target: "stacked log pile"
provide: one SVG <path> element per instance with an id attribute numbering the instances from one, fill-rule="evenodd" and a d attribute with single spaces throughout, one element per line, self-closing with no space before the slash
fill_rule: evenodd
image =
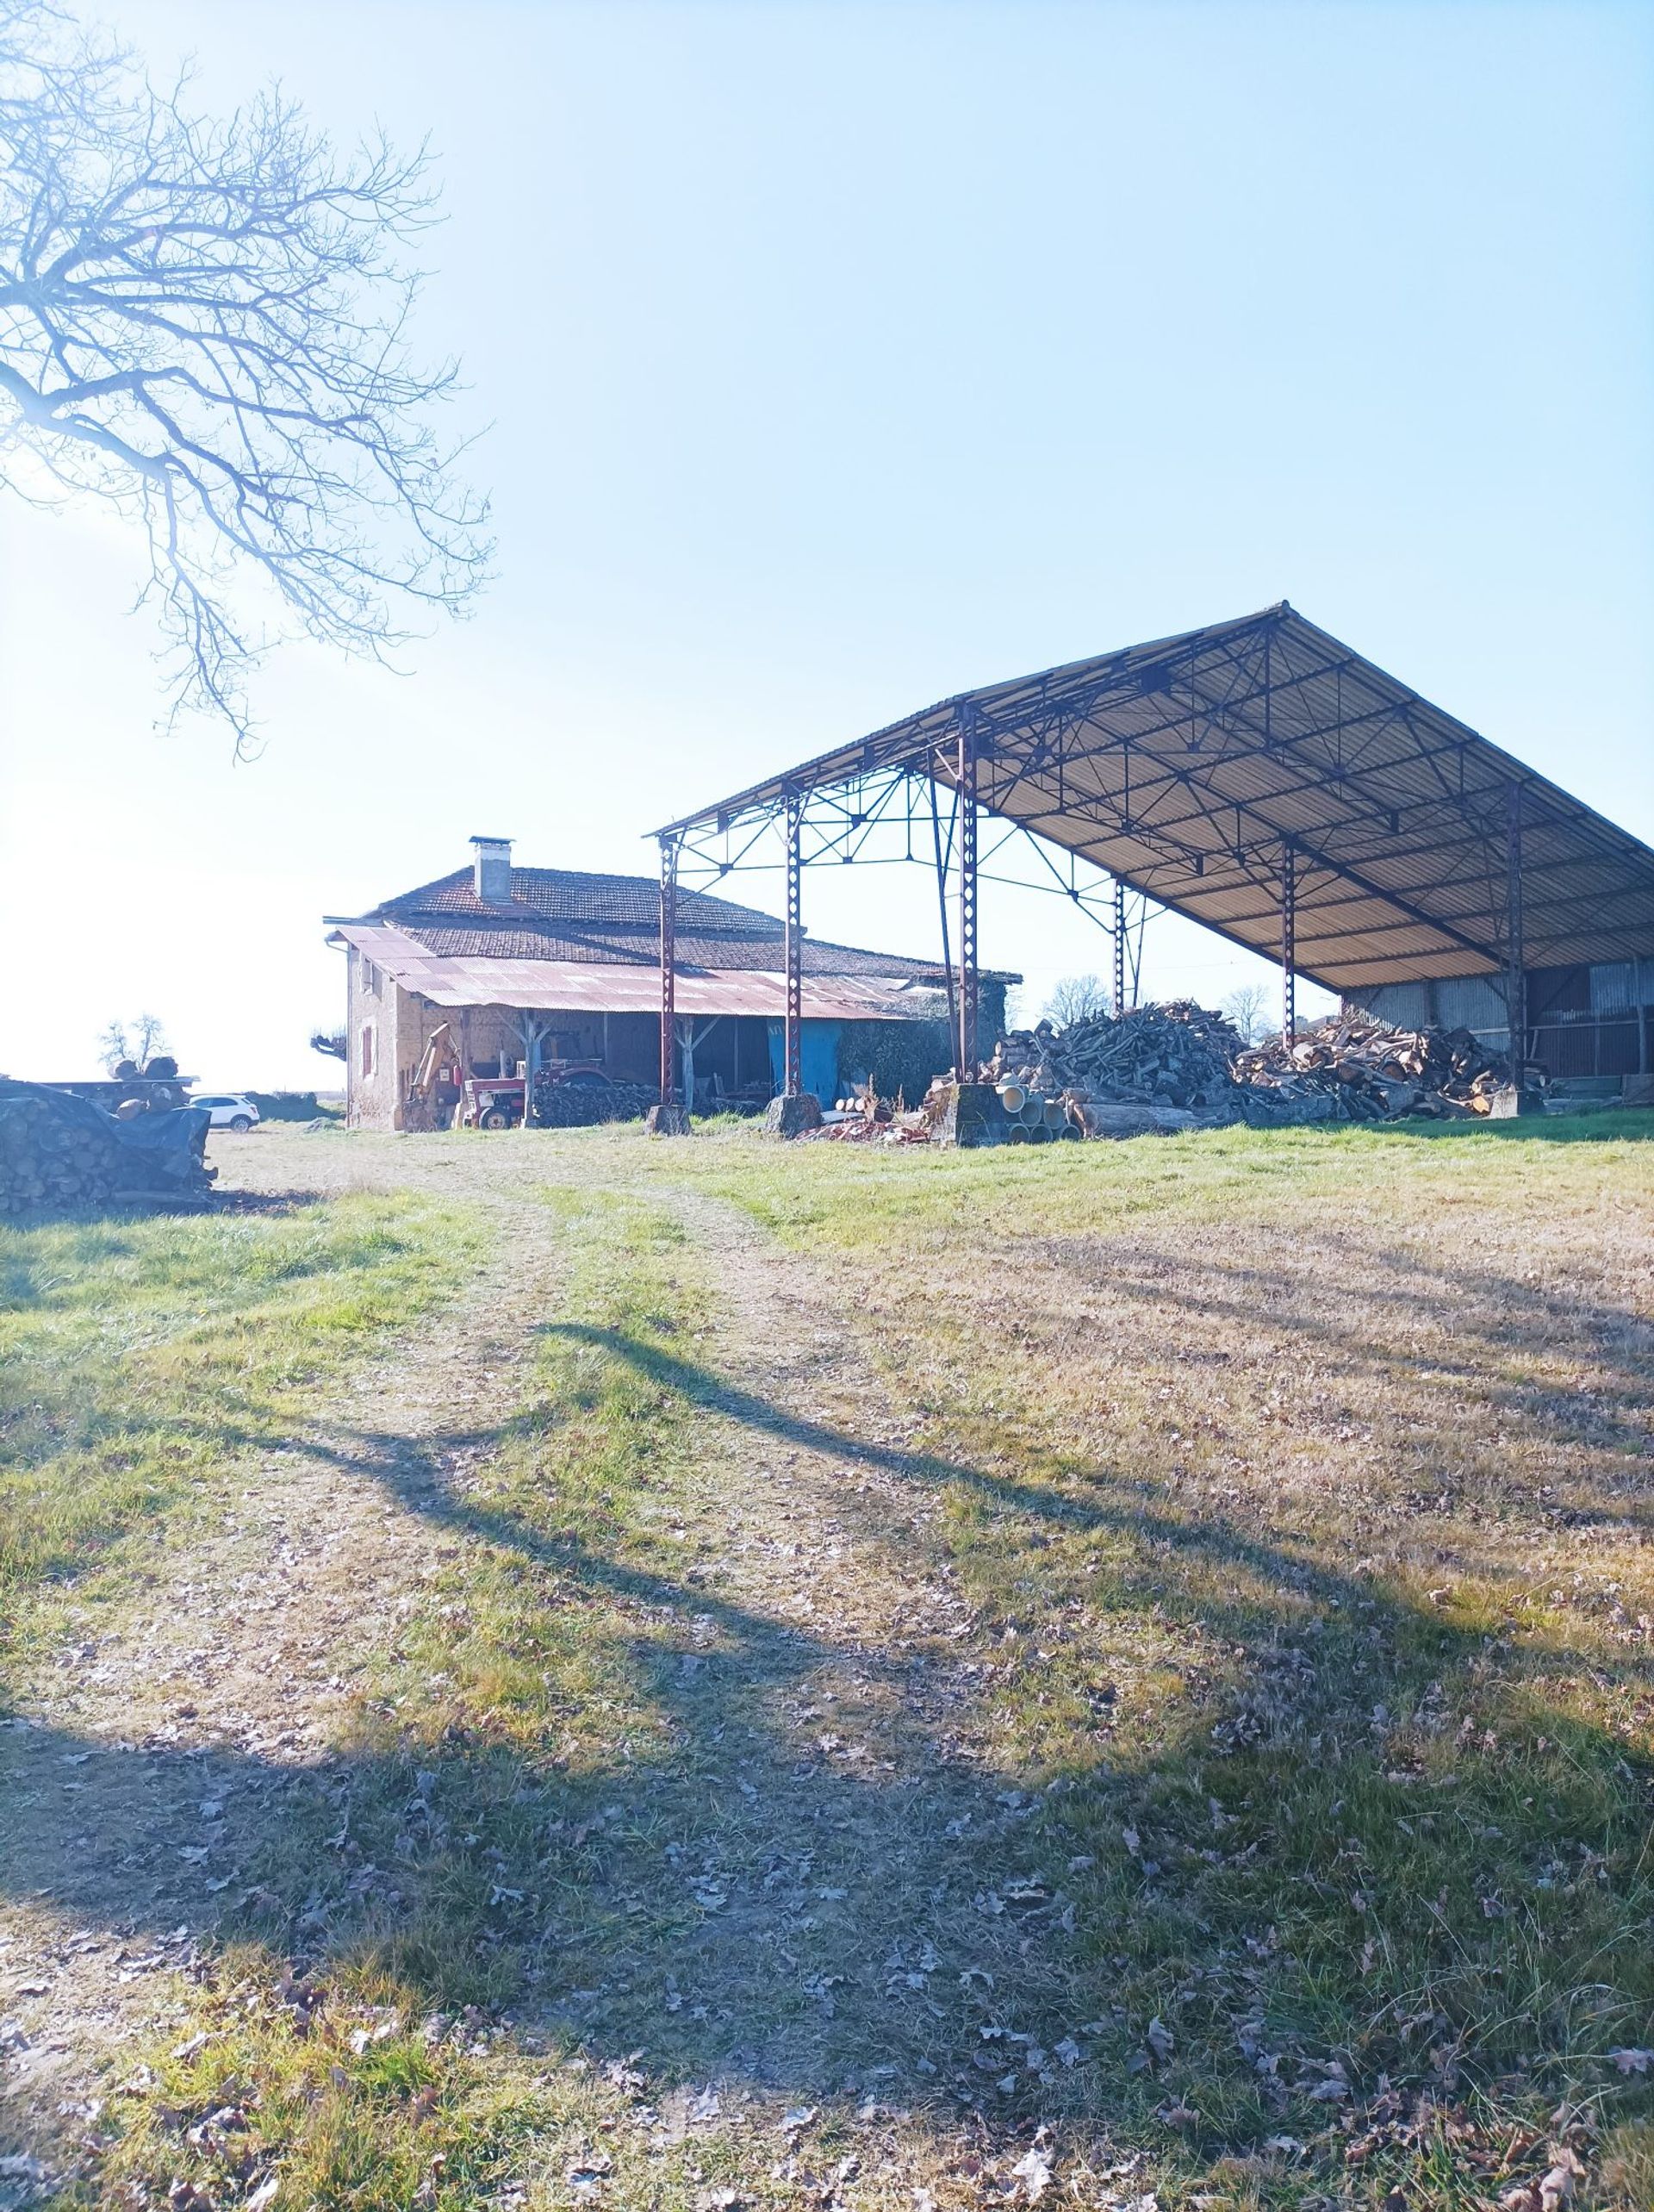
<path id="1" fill-rule="evenodd" d="M 20 1092 L 0 1096 L 0 1213 L 9 1218 L 35 1212 L 59 1213 L 96 1209 L 109 1204 L 115 1192 L 116 1143 L 113 1136 L 55 1109 L 47 1094 Z"/>
<path id="2" fill-rule="evenodd" d="M 800 1132 L 803 1141 L 843 1143 L 926 1143 L 933 1134 L 922 1112 L 906 1111 L 899 1089 L 894 1100 L 882 1096 L 871 1079 L 836 1100 L 818 1126 Z"/>
<path id="3" fill-rule="evenodd" d="M 1090 1136 L 1122 1136 L 1245 1121 L 1255 1125 L 1422 1117 L 1441 1118 L 1487 1114 L 1514 1080 L 1511 1062 L 1465 1030 L 1399 1031 L 1360 1013 L 1340 1014 L 1286 1039 L 1248 1048 L 1227 1019 L 1185 1000 L 1086 1018 L 1060 1031 L 1045 1021 L 1034 1030 L 1011 1032 L 999 1044 L 988 1071 L 1013 1113 L 1058 1105 Z"/>
<path id="4" fill-rule="evenodd" d="M 849 1112 L 803 1134 L 802 1141 L 897 1145 L 931 1143 L 932 1131 L 921 1112 L 916 1111 L 880 1118 L 857 1112 Z"/>
<path id="5" fill-rule="evenodd" d="M 618 1082 L 582 1084 L 572 1083 L 537 1084 L 534 1095 L 535 1120 L 538 1126 L 559 1128 L 589 1126 L 611 1122 L 640 1119 L 650 1107 L 658 1103 L 659 1090 L 649 1085 Z"/>
<path id="6" fill-rule="evenodd" d="M 215 1172 L 202 1163 L 208 1118 L 204 1112 L 140 1116 L 137 1123 L 121 1124 L 92 1102 L 43 1086 L 0 1083 L 0 1218 L 94 1211 L 136 1195 L 196 1196 L 208 1189 Z"/>
<path id="7" fill-rule="evenodd" d="M 1375 1119 L 1414 1114 L 1440 1118 L 1491 1113 L 1495 1096 L 1514 1081 L 1509 1056 L 1489 1048 L 1467 1029 L 1399 1031 L 1362 1013 L 1346 1013 L 1315 1025 L 1290 1041 L 1281 1037 L 1237 1055 L 1234 1071 L 1240 1082 L 1272 1094 L 1284 1105 L 1319 1098 L 1334 1101 L 1340 1118 Z"/>
<path id="8" fill-rule="evenodd" d="M 1116 1019 L 1102 1014 L 1084 1019 L 1059 1031 L 1044 1021 L 1033 1031 L 1010 1032 L 998 1048 L 989 1071 L 992 1078 L 1039 1094 L 1191 1110 L 1237 1118 L 1231 1065 L 1243 1042 L 1227 1019 L 1187 1000 L 1139 1006 Z"/>

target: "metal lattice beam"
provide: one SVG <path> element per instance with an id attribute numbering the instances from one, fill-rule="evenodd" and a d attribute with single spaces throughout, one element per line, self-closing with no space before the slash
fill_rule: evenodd
<path id="1" fill-rule="evenodd" d="M 1282 988 L 1282 1034 L 1289 1041 L 1296 1035 L 1296 856 L 1290 842 L 1283 850 L 1281 866 L 1280 900 Z"/>
<path id="2" fill-rule="evenodd" d="M 675 1101 L 676 1026 L 675 1023 L 676 911 L 680 840 L 668 833 L 660 838 L 660 950 L 661 1017 L 659 1087 L 662 1106 L 666 1110 Z"/>
<path id="3" fill-rule="evenodd" d="M 960 713 L 956 772 L 959 799 L 959 857 L 958 896 L 959 930 L 958 1006 L 959 1049 L 955 1073 L 961 1082 L 975 1081 L 979 1062 L 979 975 L 978 938 L 978 830 L 976 736 L 974 711 L 967 701 Z"/>
<path id="4" fill-rule="evenodd" d="M 802 874 L 801 833 L 803 810 L 801 796 L 795 793 L 788 795 L 786 808 L 786 868 L 785 945 L 786 1002 L 784 1021 L 784 1094 L 791 1100 L 801 1094 L 802 946 L 801 877 Z"/>

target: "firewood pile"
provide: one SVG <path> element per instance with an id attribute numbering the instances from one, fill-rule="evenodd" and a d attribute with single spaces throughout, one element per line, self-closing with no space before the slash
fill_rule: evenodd
<path id="1" fill-rule="evenodd" d="M 923 1109 L 907 1110 L 899 1089 L 894 1100 L 881 1096 L 871 1079 L 834 1101 L 831 1112 L 817 1128 L 802 1132 L 805 1141 L 895 1145 L 930 1143 L 934 1131 Z"/>
<path id="2" fill-rule="evenodd" d="M 534 1116 L 537 1125 L 555 1128 L 582 1127 L 612 1122 L 640 1119 L 650 1107 L 658 1103 L 659 1091 L 644 1083 L 537 1083 L 534 1094 Z"/>
<path id="3" fill-rule="evenodd" d="M 1514 1081 L 1510 1062 L 1464 1030 L 1399 1031 L 1359 1013 L 1341 1014 L 1302 1031 L 1293 1039 L 1249 1048 L 1226 1017 L 1186 1000 L 1139 1006 L 1119 1017 L 1091 1015 L 1060 1031 L 1048 1022 L 1005 1035 L 981 1074 L 998 1096 L 973 1109 L 973 1143 L 1040 1144 L 1081 1136 L 1122 1137 L 1246 1123 L 1255 1126 L 1419 1117 L 1446 1118 L 1488 1114 Z M 953 1140 L 953 1104 L 970 1088 L 938 1077 L 916 1112 L 880 1098 L 869 1085 L 836 1102 L 836 1112 L 815 1135 L 823 1142 L 899 1143 Z"/>
<path id="4" fill-rule="evenodd" d="M 216 1171 L 203 1165 L 208 1116 L 190 1110 L 146 1114 L 122 1123 L 89 1100 L 42 1086 L 0 1081 L 0 1218 L 94 1211 L 131 1197 L 196 1198 L 208 1190 Z"/>
<path id="5" fill-rule="evenodd" d="M 1217 1112 L 1234 1119 L 1233 1062 L 1243 1042 L 1227 1018 L 1185 1000 L 1132 1007 L 1117 1019 L 1104 1014 L 1085 1018 L 1059 1031 L 1044 1020 L 1035 1030 L 1010 1032 L 998 1047 L 989 1070 L 991 1079 L 1037 1094 Z"/>
<path id="6" fill-rule="evenodd" d="M 932 1141 L 932 1132 L 921 1112 L 916 1110 L 880 1118 L 852 1111 L 821 1125 L 818 1128 L 803 1132 L 799 1141 L 846 1143 L 874 1143 L 889 1146 L 927 1143 Z"/>
<path id="7" fill-rule="evenodd" d="M 1092 1136 L 1122 1136 L 1245 1121 L 1258 1125 L 1317 1121 L 1486 1115 L 1514 1080 L 1511 1062 L 1464 1030 L 1400 1031 L 1359 1013 L 1340 1014 L 1285 1039 L 1248 1048 L 1226 1018 L 1187 1001 L 1131 1008 L 1117 1019 L 1104 1014 L 1085 1019 L 1060 1031 L 1044 1021 L 1034 1030 L 1010 1032 L 998 1046 L 986 1071 L 1015 1121 L 1060 1117 Z"/>
<path id="8" fill-rule="evenodd" d="M 1442 1118 L 1491 1112 L 1495 1096 L 1515 1080 L 1508 1056 L 1491 1050 L 1467 1029 L 1399 1031 L 1362 1013 L 1346 1013 L 1314 1025 L 1290 1041 L 1281 1037 L 1237 1054 L 1234 1065 L 1238 1081 L 1272 1094 L 1284 1104 L 1320 1097 L 1335 1101 L 1341 1118 L 1374 1119 L 1413 1115 Z"/>

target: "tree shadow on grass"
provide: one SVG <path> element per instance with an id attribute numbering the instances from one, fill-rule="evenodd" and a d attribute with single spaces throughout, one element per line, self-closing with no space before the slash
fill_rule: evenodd
<path id="1" fill-rule="evenodd" d="M 1538 1114 L 1507 1119 L 1477 1117 L 1470 1120 L 1409 1121 L 1399 1125 L 1405 1134 L 1434 1142 L 1460 1142 L 1477 1139 L 1502 1143 L 1578 1143 L 1654 1141 L 1654 1110 L 1618 1107 L 1607 1110 Z M 1362 1125 L 1377 1133 L 1395 1132 L 1397 1124 Z"/>
<path id="2" fill-rule="evenodd" d="M 1465 2047 L 1489 1996 L 1555 2005 L 1581 1951 L 1597 1953 L 1589 2048 L 1626 2039 L 1646 1989 L 1646 1960 L 1606 1955 L 1600 1872 L 1636 1821 L 1605 1784 L 1619 1748 L 1536 1707 L 1557 1753 L 1506 1777 L 1471 1757 L 1444 1788 L 1385 1773 L 1391 1731 L 1257 1662 L 1240 1687 L 1124 1760 L 1099 1746 L 1042 1786 L 949 1749 L 961 1701 L 954 1681 L 874 1682 L 900 1698 L 846 1717 L 852 1679 L 876 1673 L 863 1656 L 674 1581 L 558 1546 L 557 1580 L 625 1598 L 628 1617 L 608 1630 L 619 1670 L 668 1738 L 658 1754 L 563 1767 L 556 1742 L 493 1742 L 484 1724 L 359 1745 L 296 1766 L 222 1744 L 111 1746 L 55 1729 L 12 1730 L 0 1881 L 60 1921 L 65 1955 L 102 1941 L 122 1977 L 167 1970 L 230 1939 L 254 1944 L 268 1967 L 338 1988 L 349 2022 L 374 1998 L 450 2014 L 471 2005 L 644 2070 L 655 2085 L 734 2080 L 785 2100 L 867 2096 L 979 2115 L 992 2142 L 1039 2117 L 1134 2133 L 1169 2098 L 1209 2151 L 1317 2122 L 1328 2059 L 1346 2067 L 1353 2098 L 1411 2087 L 1444 2097 L 1463 2075 L 1508 2059 L 1511 2034 Z M 1483 1919 L 1478 1898 L 1502 1879 L 1495 1820 L 1524 1783 L 1551 1789 L 1552 1931 L 1587 1916 L 1544 1972 L 1531 1955 L 1537 1927 Z M 1358 1973 L 1345 1891 L 1402 1884 L 1415 1863 L 1437 1900 L 1427 1914 L 1397 1896 L 1383 1967 Z M 1278 1591 L 1232 1609 L 1225 1625 L 1278 1652 L 1305 1627 L 1295 1562 Z M 1355 1794 L 1449 1836 L 1375 1857 L 1376 1829 L 1339 1813 Z M 1439 1671 L 1463 1670 L 1483 1641 L 1431 1623 Z M 1241 1711 L 1268 1716 L 1259 1734 L 1220 1747 L 1211 1733 Z M 1536 2077 L 1547 2096 L 1579 2082 L 1574 2059 Z M 1153 2063 L 1152 2021 L 1169 2022 L 1178 2057 Z M 1515 2040 L 1543 2042 L 1551 2023 L 1532 2015 Z M 525 1573 L 544 1563 L 532 1539 L 516 1546 Z"/>
<path id="3" fill-rule="evenodd" d="M 468 1491 L 479 1461 L 532 1454 L 545 1414 L 421 1440 L 365 1429 L 293 1444 L 479 1548 L 518 1588 L 496 1701 L 364 1709 L 356 1738 L 310 1762 L 229 1744 L 91 1742 L 67 1730 L 13 1727 L 0 1822 L 0 1885 L 128 1955 L 121 1972 L 159 1971 L 190 1941 L 252 1941 L 270 1966 L 399 1993 L 421 2009 L 504 2011 L 669 2084 L 733 2078 L 788 2098 L 856 2094 L 983 2112 L 990 2135 L 1066 2111 L 1096 2127 L 1137 2130 L 1169 2103 L 1206 2150 L 1323 2124 L 1328 2065 L 1343 2067 L 1349 2101 L 1452 2090 L 1539 2053 L 1526 2078 L 1549 2097 L 1591 2082 L 1652 1996 L 1633 1863 L 1649 1776 L 1623 1742 L 1559 1708 L 1542 1649 L 1516 1657 L 1502 1693 L 1523 1742 L 1482 1743 L 1489 1637 L 1230 1512 L 1194 1514 L 1163 1480 L 1061 1461 L 1051 1479 L 860 1437 L 624 1332 L 556 1324 L 546 1336 L 635 1368 L 672 1402 L 845 1471 L 839 1509 L 864 1540 L 911 1555 L 910 1500 L 962 1493 L 1023 1530 L 1129 1540 L 1141 1561 L 1097 1601 L 1155 1629 L 1196 1623 L 1222 1653 L 1147 1735 L 1076 1730 L 1057 1770 L 1017 1771 L 985 1754 L 979 1644 L 917 1593 L 907 1635 L 870 1648 L 844 1628 L 755 1611 L 619 1530 L 608 1542 L 565 1525 L 566 1498 Z M 1528 1285 L 1492 1286 L 1502 1349 L 1554 1341 L 1556 1318 Z M 1266 1284 L 1234 1265 L 1179 1310 L 1254 1316 Z M 1272 1317 L 1384 1373 L 1388 1358 L 1334 1317 Z M 1575 1323 L 1594 1347 L 1642 1358 L 1624 1313 L 1584 1306 Z M 559 1713 L 581 1698 L 608 1715 L 608 1743 L 569 1749 Z M 1519 1389 L 1508 1414 L 1576 1438 L 1578 1415 Z M 1416 1287 L 1386 1279 L 1375 1294 L 1396 1309 L 1454 1298 L 1450 1268 Z M 1627 1438 L 1642 1377 L 1624 1363 L 1611 1441 Z M 552 1683 L 544 1712 L 516 1704 L 507 1663 Z M 1165 1282 L 1119 1269 L 1112 1279 L 1126 1298 L 1165 1300 Z M 1647 1687 L 1646 1652 L 1620 1662 L 1627 1688 Z M 1077 1649 L 1046 1663 L 1054 1687 Z"/>

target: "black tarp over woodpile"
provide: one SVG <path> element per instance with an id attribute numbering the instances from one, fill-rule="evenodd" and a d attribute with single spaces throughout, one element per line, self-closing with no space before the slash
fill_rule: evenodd
<path id="1" fill-rule="evenodd" d="M 47 1086 L 0 1080 L 0 1218 L 87 1212 L 134 1197 L 194 1199 L 209 1190 L 215 1171 L 205 1167 L 204 1152 L 210 1117 L 204 1110 L 185 1107 L 119 1120 L 90 1101 Z"/>

